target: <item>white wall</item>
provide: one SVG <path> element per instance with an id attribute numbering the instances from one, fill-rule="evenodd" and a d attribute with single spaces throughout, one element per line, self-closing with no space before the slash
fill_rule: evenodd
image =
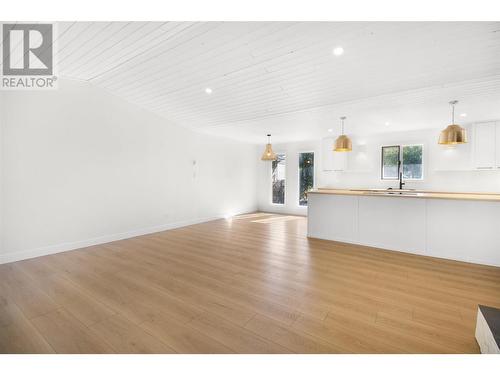
<path id="1" fill-rule="evenodd" d="M 0 196 L 1 217 L 3 224 L 0 253 L 0 262 L 6 262 L 155 231 L 223 216 L 230 213 L 250 212 L 256 210 L 256 169 L 255 146 L 199 134 L 172 124 L 166 120 L 85 83 L 61 80 L 58 91 L 0 92 L 1 111 L 1 146 L 2 192 Z"/>
<path id="2" fill-rule="evenodd" d="M 273 145 L 275 152 L 283 152 L 287 154 L 287 199 L 285 205 L 274 205 L 270 203 L 271 196 L 270 163 L 261 162 L 259 169 L 258 194 L 258 205 L 260 210 L 293 214 L 306 215 L 307 209 L 298 206 L 298 152 L 306 150 L 315 150 L 315 163 L 316 187 L 345 188 L 377 188 L 398 187 L 398 181 L 380 180 L 381 146 L 385 145 L 406 144 L 424 144 L 424 181 L 407 182 L 406 188 L 411 188 L 441 191 L 492 192 L 500 193 L 500 170 L 473 170 L 473 133 L 468 125 L 469 143 L 451 148 L 442 147 L 437 144 L 440 129 L 433 129 L 408 132 L 388 132 L 384 134 L 364 137 L 352 137 L 353 143 L 353 151 L 347 154 L 347 170 L 341 172 L 323 171 L 321 164 L 321 141 L 281 144 Z"/>
<path id="3" fill-rule="evenodd" d="M 4 212 L 3 205 L 3 187 L 4 183 L 3 174 L 3 153 L 4 148 L 3 143 L 3 102 L 4 101 L 0 100 L 0 257 L 2 254 L 2 249 L 4 248 L 3 221 Z"/>

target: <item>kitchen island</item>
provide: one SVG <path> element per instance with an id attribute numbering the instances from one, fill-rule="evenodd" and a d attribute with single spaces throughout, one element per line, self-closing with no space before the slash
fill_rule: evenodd
<path id="1" fill-rule="evenodd" d="M 353 189 L 349 190 L 320 189 L 308 192 L 308 237 L 344 242 L 429 256 L 495 266 L 500 266 L 500 194 L 437 192 L 414 190 L 403 190 Z"/>

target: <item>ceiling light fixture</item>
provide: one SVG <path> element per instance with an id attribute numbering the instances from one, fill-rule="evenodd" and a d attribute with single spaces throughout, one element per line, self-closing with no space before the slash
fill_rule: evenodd
<path id="1" fill-rule="evenodd" d="M 344 54 L 344 50 L 343 47 L 339 46 L 333 49 L 333 54 L 336 56 L 340 56 Z"/>
<path id="2" fill-rule="evenodd" d="M 212 94 L 213 90 L 210 88 L 205 88 L 205 92 L 208 94 Z"/>
<path id="3" fill-rule="evenodd" d="M 455 100 L 448 103 L 452 106 L 452 124 L 447 126 L 443 131 L 441 131 L 438 143 L 442 145 L 451 145 L 462 144 L 467 143 L 467 138 L 466 129 L 463 128 L 455 123 L 454 119 L 454 115 L 455 105 L 459 102 Z"/>
<path id="4" fill-rule="evenodd" d="M 265 150 L 261 157 L 261 160 L 264 161 L 273 161 L 277 159 L 277 155 L 273 152 L 270 138 L 271 136 L 271 134 L 267 134 L 268 140 Z"/>
<path id="5" fill-rule="evenodd" d="M 336 140 L 334 146 L 334 151 L 339 152 L 343 152 L 352 151 L 352 143 L 349 137 L 344 134 L 344 120 L 347 118 L 345 116 L 341 117 L 340 116 L 341 124 L 341 134 Z"/>
<path id="6" fill-rule="evenodd" d="M 333 129 L 331 128 L 327 130 L 329 131 L 328 132 L 332 133 L 333 131 Z"/>
<path id="7" fill-rule="evenodd" d="M 389 122 L 385 122 L 385 125 L 386 127 L 390 125 L 390 123 Z"/>
<path id="8" fill-rule="evenodd" d="M 462 113 L 461 112 L 460 117 L 467 117 L 467 113 Z"/>

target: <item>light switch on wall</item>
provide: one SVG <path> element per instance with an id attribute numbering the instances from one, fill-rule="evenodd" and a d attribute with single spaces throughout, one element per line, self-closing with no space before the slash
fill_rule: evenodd
<path id="1" fill-rule="evenodd" d="M 197 161 L 195 160 L 192 161 L 193 175 L 193 179 L 196 179 L 198 170 L 197 163 Z"/>

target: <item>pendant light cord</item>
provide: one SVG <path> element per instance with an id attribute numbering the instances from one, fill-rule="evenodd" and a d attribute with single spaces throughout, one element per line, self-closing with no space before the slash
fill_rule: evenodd
<path id="1" fill-rule="evenodd" d="M 457 100 L 454 100 L 448 103 L 452 106 L 452 124 L 455 124 L 454 118 L 454 114 L 455 106 L 458 102 Z"/>
<path id="2" fill-rule="evenodd" d="M 344 120 L 347 118 L 344 116 L 339 118 L 341 119 L 341 135 L 344 135 Z"/>

